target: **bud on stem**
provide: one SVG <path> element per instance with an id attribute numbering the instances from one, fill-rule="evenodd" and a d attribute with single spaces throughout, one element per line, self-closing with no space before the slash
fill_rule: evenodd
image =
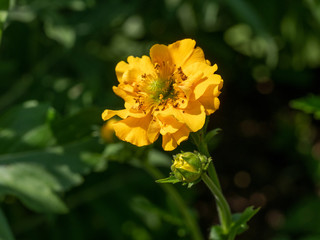
<path id="1" fill-rule="evenodd" d="M 196 183 L 201 179 L 201 175 L 206 171 L 212 158 L 208 158 L 198 152 L 183 152 L 173 156 L 173 163 L 171 169 L 170 177 L 163 179 L 157 180 L 158 183 L 174 183 L 181 182 L 185 184 L 189 184 L 191 186 Z"/>

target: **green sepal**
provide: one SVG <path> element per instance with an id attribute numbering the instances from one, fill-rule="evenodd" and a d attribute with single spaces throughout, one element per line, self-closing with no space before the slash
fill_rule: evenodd
<path id="1" fill-rule="evenodd" d="M 190 183 L 195 181 L 198 180 L 202 173 L 199 169 L 197 172 L 190 172 L 186 170 L 182 169 L 174 169 L 173 175 L 174 174 L 177 180 L 178 178 L 180 182 Z"/>
<path id="2" fill-rule="evenodd" d="M 202 180 L 200 179 L 199 179 L 195 181 L 187 184 L 188 186 L 186 187 L 190 188 L 194 185 L 200 182 Z"/>
<path id="3" fill-rule="evenodd" d="M 180 182 L 179 178 L 178 180 L 174 175 L 172 175 L 167 178 L 156 180 L 157 183 L 172 183 L 174 184 Z"/>

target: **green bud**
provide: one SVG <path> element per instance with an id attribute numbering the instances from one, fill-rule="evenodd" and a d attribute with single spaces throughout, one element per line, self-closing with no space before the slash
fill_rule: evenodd
<path id="1" fill-rule="evenodd" d="M 174 156 L 173 163 L 171 167 L 172 172 L 176 179 L 177 179 L 181 182 L 187 183 L 191 183 L 196 181 L 200 178 L 202 173 L 207 170 L 209 164 L 211 160 L 209 157 L 209 159 L 205 156 L 197 152 L 191 153 L 193 152 L 184 152 Z"/>

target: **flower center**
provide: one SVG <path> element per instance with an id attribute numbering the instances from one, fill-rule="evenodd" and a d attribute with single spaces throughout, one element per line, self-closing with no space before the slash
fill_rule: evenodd
<path id="1" fill-rule="evenodd" d="M 152 79 L 149 83 L 147 91 L 150 95 L 149 94 L 150 98 L 156 103 L 160 103 L 163 99 L 164 100 L 175 97 L 174 96 L 174 90 L 173 86 L 174 80 L 169 78 L 170 79 L 166 79 L 159 78 L 155 79 Z"/>

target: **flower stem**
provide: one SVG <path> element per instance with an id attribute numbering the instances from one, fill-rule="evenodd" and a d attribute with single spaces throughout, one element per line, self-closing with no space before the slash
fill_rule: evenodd
<path id="1" fill-rule="evenodd" d="M 229 206 L 221 190 L 221 186 L 219 181 L 218 176 L 213 163 L 211 162 L 208 167 L 208 171 L 209 177 L 206 173 L 202 174 L 202 179 L 208 187 L 214 196 L 216 200 L 217 205 L 217 209 L 221 225 L 223 230 L 225 234 L 228 234 L 230 226 L 232 222 L 231 211 Z M 207 143 L 204 137 L 205 130 L 203 128 L 202 130 L 193 135 L 193 140 L 197 147 L 199 152 L 203 154 L 207 157 L 211 157 L 208 148 Z M 228 240 L 232 240 L 234 238 L 228 238 Z"/>
<path id="2" fill-rule="evenodd" d="M 203 237 L 200 230 L 198 225 L 188 209 L 184 201 L 175 188 L 170 184 L 160 184 L 160 185 L 163 189 L 171 198 L 174 202 L 177 208 L 178 208 L 182 215 L 185 220 L 186 224 L 192 235 L 192 239 L 197 240 L 203 240 Z M 156 179 L 161 179 L 165 177 L 162 174 L 158 169 L 154 167 L 149 164 L 145 163 L 144 166 L 145 170 L 152 176 Z"/>
<path id="3" fill-rule="evenodd" d="M 218 187 L 206 173 L 202 173 L 202 179 L 215 197 L 217 203 L 220 221 L 221 221 L 221 225 L 224 232 L 224 233 L 228 233 L 232 220 L 231 216 L 231 212 L 228 204 L 221 191 Z"/>
<path id="4" fill-rule="evenodd" d="M 205 140 L 203 139 L 203 135 L 200 136 L 200 141 L 198 141 L 197 145 L 199 152 L 203 154 L 207 157 L 209 158 L 210 157 L 210 153 L 209 153 L 207 144 Z M 213 163 L 212 162 L 209 164 L 208 171 L 209 175 L 214 183 L 215 183 L 218 188 L 221 189 L 221 187 L 216 171 Z"/>

